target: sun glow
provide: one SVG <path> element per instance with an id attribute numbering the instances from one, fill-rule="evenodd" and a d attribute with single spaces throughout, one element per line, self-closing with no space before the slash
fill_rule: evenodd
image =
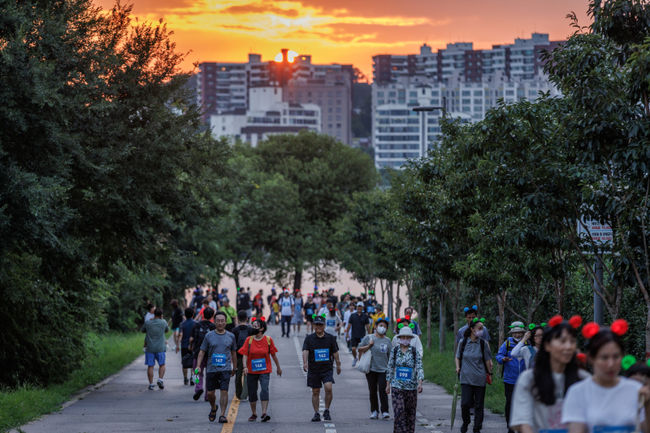
<path id="1" fill-rule="evenodd" d="M 296 57 L 300 56 L 299 55 L 298 53 L 290 49 L 287 53 L 287 60 L 289 63 L 293 63 Z M 275 57 L 274 60 L 279 63 L 283 61 L 283 57 L 282 53 L 278 53 Z"/>

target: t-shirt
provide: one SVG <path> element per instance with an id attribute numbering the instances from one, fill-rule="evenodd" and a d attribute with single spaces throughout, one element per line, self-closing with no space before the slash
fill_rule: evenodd
<path id="1" fill-rule="evenodd" d="M 518 377 L 513 396 L 510 426 L 518 426 L 526 424 L 531 426 L 535 432 L 548 429 L 566 429 L 568 426 L 562 423 L 562 410 L 564 394 L 564 380 L 565 378 L 563 373 L 552 373 L 555 389 L 556 403 L 550 406 L 546 405 L 535 398 L 534 381 L 534 370 L 526 370 Z M 578 375 L 581 380 L 588 378 L 589 374 L 580 369 Z"/>
<path id="2" fill-rule="evenodd" d="M 364 312 L 360 315 L 355 311 L 349 318 L 349 323 L 351 326 L 351 337 L 361 339 L 366 335 L 366 330 L 365 325 L 371 323 L 369 318 Z"/>
<path id="3" fill-rule="evenodd" d="M 182 334 L 181 343 L 181 348 L 186 349 L 189 347 L 189 340 L 191 336 L 193 329 L 196 323 L 192 318 L 184 320 L 180 326 Z"/>
<path id="4" fill-rule="evenodd" d="M 366 346 L 370 343 L 370 339 L 374 339 L 374 344 L 371 348 L 372 358 L 371 360 L 370 371 L 381 373 L 385 373 L 387 371 L 390 352 L 393 346 L 390 339 L 384 336 L 378 339 L 375 335 L 366 335 L 360 343 L 360 346 Z"/>
<path id="5" fill-rule="evenodd" d="M 146 352 L 151 353 L 166 352 L 165 332 L 169 329 L 166 321 L 162 319 L 158 319 L 154 318 L 144 323 L 141 329 L 141 331 L 146 333 L 145 342 Z"/>
<path id="6" fill-rule="evenodd" d="M 149 312 L 147 312 L 144 317 L 144 322 L 146 322 L 150 320 L 154 319 L 155 315 L 153 313 Z"/>
<path id="7" fill-rule="evenodd" d="M 579 423 L 588 425 L 588 433 L 597 433 L 607 431 L 615 431 L 610 429 L 603 429 L 603 427 L 616 427 L 615 432 L 634 431 L 636 423 L 636 415 L 639 390 L 643 385 L 632 379 L 621 378 L 616 386 L 609 388 L 602 387 L 594 382 L 593 378 L 588 378 L 571 386 L 568 391 L 563 403 L 562 412 L 562 423 Z M 641 421 L 645 420 L 645 412 L 641 411 Z"/>
<path id="8" fill-rule="evenodd" d="M 246 340 L 250 334 L 251 326 L 247 324 L 241 324 L 236 327 L 232 329 L 232 332 L 235 336 L 237 345 L 237 349 L 241 348 Z"/>
<path id="9" fill-rule="evenodd" d="M 227 306 L 222 306 L 219 311 L 223 311 L 226 315 L 226 324 L 232 324 L 233 322 L 233 318 L 235 318 L 237 313 L 236 312 L 234 308 L 230 306 L 226 307 Z"/>
<path id="10" fill-rule="evenodd" d="M 316 313 L 316 305 L 312 302 L 306 302 L 304 306 L 304 311 L 306 316 L 310 317 L 314 314 Z"/>
<path id="11" fill-rule="evenodd" d="M 240 310 L 246 310 L 250 309 L 250 296 L 248 293 L 244 292 L 240 292 L 237 296 L 237 309 Z"/>
<path id="12" fill-rule="evenodd" d="M 460 383 L 475 386 L 484 387 L 486 384 L 486 374 L 485 363 L 491 359 L 491 351 L 488 343 L 484 343 L 484 358 L 481 357 L 481 345 L 479 340 L 473 341 L 470 338 L 465 346 L 461 364 L 460 379 Z M 457 349 L 456 358 L 460 358 L 460 352 L 463 345 L 461 340 Z"/>
<path id="13" fill-rule="evenodd" d="M 285 297 L 283 296 L 278 301 L 280 305 L 281 309 L 281 315 L 284 316 L 290 316 L 293 314 L 292 309 L 293 304 L 294 306 L 294 302 L 293 298 L 289 297 Z"/>
<path id="14" fill-rule="evenodd" d="M 336 329 L 337 325 L 341 324 L 342 322 L 340 318 L 336 313 L 332 316 L 328 312 L 325 319 L 325 332 L 332 335 L 337 335 L 337 333 Z"/>
<path id="15" fill-rule="evenodd" d="M 322 372 L 330 370 L 333 368 L 333 355 L 338 352 L 338 345 L 335 337 L 325 332 L 322 337 L 318 337 L 315 332 L 307 336 L 304 341 L 302 350 L 309 350 L 308 361 L 308 370 L 311 372 Z"/>
<path id="16" fill-rule="evenodd" d="M 207 373 L 227 371 L 229 372 L 233 369 L 232 364 L 232 358 L 231 351 L 237 351 L 235 337 L 231 332 L 225 330 L 224 334 L 219 334 L 214 330 L 207 333 L 201 345 L 200 349 L 206 353 L 207 359 Z"/>
<path id="17" fill-rule="evenodd" d="M 173 311 L 172 316 L 172 326 L 171 324 L 172 329 L 177 329 L 183 321 L 183 311 L 179 308 L 178 307 Z"/>
<path id="18" fill-rule="evenodd" d="M 242 347 L 238 350 L 238 354 L 247 356 L 247 366 L 249 374 L 263 374 L 272 372 L 271 357 L 272 354 L 277 353 L 277 349 L 271 337 L 265 336 L 259 341 L 252 336 L 246 340 L 246 341 Z"/>

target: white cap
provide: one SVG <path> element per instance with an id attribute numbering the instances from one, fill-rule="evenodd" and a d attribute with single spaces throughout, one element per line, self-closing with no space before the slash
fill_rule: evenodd
<path id="1" fill-rule="evenodd" d="M 411 338 L 415 337 L 410 327 L 406 326 L 404 326 L 399 330 L 398 337 L 407 337 Z"/>
<path id="2" fill-rule="evenodd" d="M 359 307 L 359 306 L 363 307 L 365 306 L 363 302 L 359 301 L 360 302 L 357 302 L 356 306 Z"/>

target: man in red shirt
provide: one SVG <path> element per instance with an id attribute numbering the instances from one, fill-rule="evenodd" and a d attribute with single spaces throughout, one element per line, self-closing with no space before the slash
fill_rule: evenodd
<path id="1" fill-rule="evenodd" d="M 278 359 L 276 355 L 277 349 L 271 337 L 263 335 L 267 329 L 267 325 L 263 316 L 260 320 L 253 319 L 251 335 L 237 353 L 243 355 L 244 368 L 244 372 L 247 376 L 248 396 L 252 414 L 248 420 L 253 423 L 257 418 L 256 409 L 256 404 L 258 397 L 258 382 L 261 388 L 259 397 L 261 401 L 262 410 L 261 421 L 266 422 L 270 420 L 270 416 L 267 413 L 269 401 L 269 389 L 270 375 L 272 371 L 271 357 L 276 365 L 277 375 L 281 377 L 282 371 Z"/>

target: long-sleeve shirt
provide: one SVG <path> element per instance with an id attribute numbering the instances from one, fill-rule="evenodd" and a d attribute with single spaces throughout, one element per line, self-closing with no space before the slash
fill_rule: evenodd
<path id="1" fill-rule="evenodd" d="M 418 381 L 424 380 L 424 375 L 422 362 L 422 358 L 416 350 L 410 346 L 406 352 L 402 352 L 401 347 L 392 348 L 388 364 L 387 380 L 393 388 L 405 390 L 416 390 L 418 385 Z"/>

